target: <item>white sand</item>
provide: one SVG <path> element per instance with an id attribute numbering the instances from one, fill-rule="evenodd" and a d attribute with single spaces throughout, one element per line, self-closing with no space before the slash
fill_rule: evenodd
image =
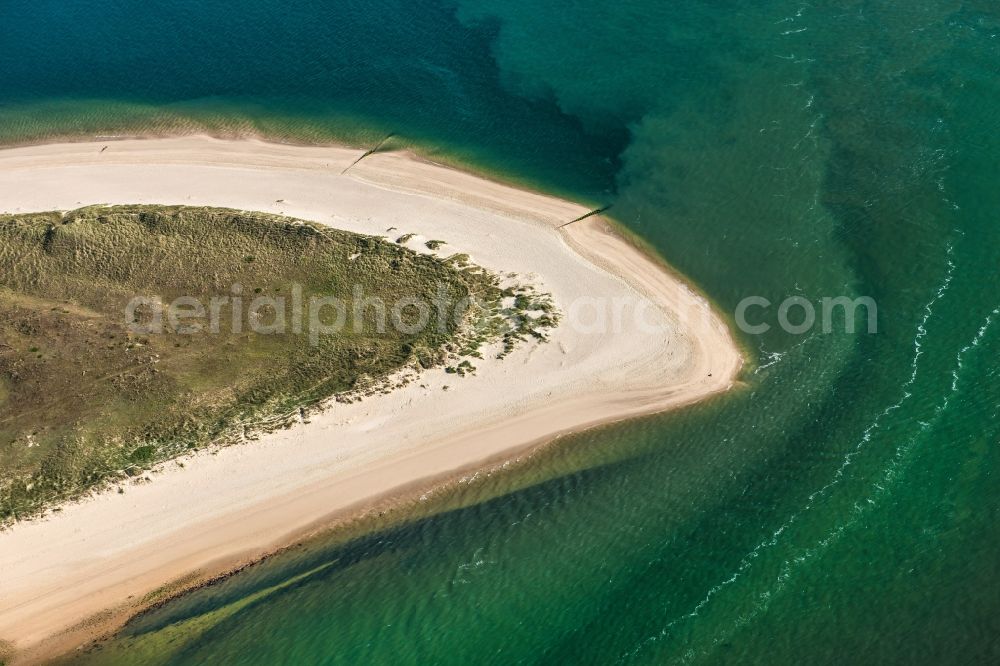
<path id="1" fill-rule="evenodd" d="M 184 470 L 171 463 L 150 483 L 67 506 L 63 511 L 0 534 L 0 641 L 10 641 L 27 660 L 73 646 L 122 620 L 122 612 L 83 628 L 69 629 L 104 609 L 117 608 L 189 573 L 215 574 L 259 557 L 292 540 L 324 518 L 359 509 L 388 493 L 434 480 L 591 425 L 687 404 L 731 387 L 742 360 L 726 328 L 700 297 L 594 217 L 557 231 L 555 227 L 588 212 L 579 205 L 512 188 L 397 153 L 375 154 L 340 176 L 361 150 L 189 138 L 37 146 L 0 151 L 0 210 L 10 213 L 71 209 L 90 204 L 152 203 L 218 206 L 276 212 L 369 234 L 417 234 L 409 245 L 418 250 L 431 237 L 449 242 L 440 252 L 467 252 L 475 263 L 499 272 L 514 272 L 551 294 L 567 316 L 548 344 L 525 344 L 504 361 L 477 362 L 478 375 L 459 378 L 434 369 L 406 388 L 352 405 L 335 404 L 308 424 L 187 461 Z M 593 320 L 589 306 L 571 316 L 585 299 L 626 301 L 620 328 L 572 325 Z M 657 324 L 655 332 L 637 324 L 633 315 L 638 304 L 651 305 L 644 320 Z"/>

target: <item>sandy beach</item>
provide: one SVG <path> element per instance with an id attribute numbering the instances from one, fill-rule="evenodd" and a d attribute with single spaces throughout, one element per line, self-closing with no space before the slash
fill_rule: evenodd
<path id="1" fill-rule="evenodd" d="M 481 362 L 476 375 L 459 378 L 435 368 L 407 387 L 353 404 L 334 404 L 307 422 L 245 444 L 186 459 L 184 468 L 168 462 L 149 484 L 129 486 L 125 494 L 105 493 L 64 507 L 62 511 L 0 533 L 0 639 L 13 646 L 20 660 L 31 661 L 76 647 L 118 626 L 144 595 L 195 572 L 193 580 L 218 575 L 271 553 L 337 516 L 365 510 L 375 499 L 402 492 L 419 492 L 444 479 L 590 426 L 689 404 L 732 387 L 743 359 L 726 327 L 701 296 L 595 216 L 563 227 L 589 210 L 580 205 L 496 183 L 399 152 L 373 154 L 341 174 L 363 151 L 336 147 L 297 147 L 263 142 L 186 138 L 44 145 L 0 151 L 0 211 L 8 213 L 74 209 L 85 205 L 146 203 L 214 206 L 279 213 L 361 233 L 392 236 L 414 234 L 407 246 L 423 251 L 426 239 L 444 239 L 449 245 L 440 253 L 466 252 L 473 262 L 501 274 L 511 273 L 551 295 L 566 317 L 547 343 L 528 343 L 503 360 Z"/>

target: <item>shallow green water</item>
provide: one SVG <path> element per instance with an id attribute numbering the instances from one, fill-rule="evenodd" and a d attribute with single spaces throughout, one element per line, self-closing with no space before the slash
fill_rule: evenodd
<path id="1" fill-rule="evenodd" d="M 730 314 L 745 296 L 872 296 L 878 303 L 879 333 L 744 334 L 742 341 L 756 360 L 741 391 L 689 410 L 580 435 L 539 456 L 530 468 L 467 483 L 451 500 L 468 506 L 361 538 L 314 543 L 149 612 L 89 659 L 95 663 L 681 663 L 990 662 L 1000 659 L 1000 372 L 1000 299 L 995 272 L 1000 256 L 1000 110 L 1000 12 L 992 1 L 922 0 L 907 2 L 583 2 L 548 8 L 524 1 L 242 3 L 239 9 L 177 0 L 139 9 L 125 1 L 14 2 L 0 8 L 0 141 L 21 142 L 68 134 L 113 134 L 205 127 L 220 133 L 257 130 L 283 139 L 372 141 L 388 131 L 436 156 L 596 203 L 614 202 L 613 216 L 648 240 Z"/>

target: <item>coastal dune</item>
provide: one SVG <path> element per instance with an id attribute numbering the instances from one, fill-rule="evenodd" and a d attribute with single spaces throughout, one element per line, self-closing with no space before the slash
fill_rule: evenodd
<path id="1" fill-rule="evenodd" d="M 355 232 L 394 237 L 414 233 L 407 245 L 422 252 L 427 239 L 447 241 L 438 254 L 467 253 L 474 263 L 549 292 L 565 317 L 548 342 L 524 344 L 505 359 L 477 361 L 477 374 L 458 378 L 439 369 L 425 372 L 418 382 L 353 404 L 334 403 L 310 421 L 210 455 L 193 455 L 180 466 L 166 462 L 148 484 L 128 486 L 124 494 L 103 493 L 0 533 L 0 637 L 26 662 L 73 648 L 119 625 L 146 595 L 180 579 L 196 582 L 255 561 L 339 516 L 358 513 L 384 496 L 421 492 L 466 471 L 518 455 L 560 435 L 604 423 L 689 404 L 732 387 L 743 360 L 726 326 L 703 298 L 595 215 L 567 225 L 589 211 L 580 205 L 504 185 L 432 163 L 403 152 L 376 153 L 351 166 L 362 151 L 337 147 L 299 147 L 261 142 L 187 137 L 35 146 L 0 151 L 0 211 L 10 213 L 68 210 L 91 204 L 146 204 L 201 205 L 278 213 Z"/>

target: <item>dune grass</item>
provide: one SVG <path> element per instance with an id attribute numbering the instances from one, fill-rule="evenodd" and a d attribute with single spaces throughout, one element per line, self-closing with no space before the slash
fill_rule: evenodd
<path id="1" fill-rule="evenodd" d="M 202 208 L 131 206 L 86 208 L 72 212 L 0 216 L 0 524 L 34 515 L 61 500 L 113 482 L 141 478 L 155 464 L 193 449 L 239 441 L 256 432 L 286 426 L 332 396 L 357 397 L 381 389 L 404 368 L 420 369 L 459 361 L 462 356 L 478 356 L 482 344 L 496 340 L 505 351 L 529 335 L 542 339 L 558 317 L 547 297 L 523 288 L 502 287 L 497 277 L 458 258 L 439 259 L 383 240 L 266 214 Z M 237 326 L 224 308 L 219 333 L 188 332 L 165 325 L 162 333 L 138 334 L 126 323 L 125 306 L 134 296 L 158 296 L 166 303 L 185 295 L 202 301 L 239 292 L 246 303 L 257 297 L 286 298 L 298 287 L 306 304 L 312 296 L 333 296 L 349 302 L 357 289 L 388 304 L 406 296 L 431 303 L 433 324 L 408 334 L 393 326 L 377 330 L 374 309 L 364 310 L 358 323 L 350 310 L 344 326 L 314 343 L 287 324 L 285 332 L 264 335 L 250 331 L 245 312 Z M 468 296 L 477 304 L 458 319 L 446 308 Z M 277 313 L 266 305 L 257 314 L 274 321 Z M 533 312 L 542 316 L 511 318 L 509 314 Z"/>

